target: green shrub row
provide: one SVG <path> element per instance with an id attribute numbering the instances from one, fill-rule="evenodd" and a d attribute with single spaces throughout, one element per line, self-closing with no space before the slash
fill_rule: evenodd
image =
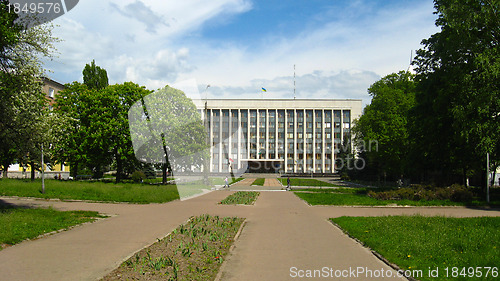
<path id="1" fill-rule="evenodd" d="M 387 191 L 377 192 L 379 191 L 370 190 L 367 195 L 370 197 L 381 200 L 411 200 L 415 201 L 426 200 L 450 200 L 456 202 L 471 202 L 475 196 L 474 192 L 469 188 L 456 184 L 449 187 L 440 188 L 434 187 L 423 187 L 425 186 L 403 188 Z"/>

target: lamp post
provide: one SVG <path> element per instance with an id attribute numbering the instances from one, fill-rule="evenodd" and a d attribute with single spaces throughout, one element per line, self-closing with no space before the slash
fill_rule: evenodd
<path id="1" fill-rule="evenodd" d="M 489 173 L 490 175 L 489 168 L 489 152 L 487 152 L 486 159 L 486 195 L 487 203 L 490 203 L 490 184 Z M 492 116 L 494 120 L 495 119 L 499 117 L 500 117 L 500 111 Z"/>
<path id="2" fill-rule="evenodd" d="M 205 111 L 203 123 L 204 123 L 204 127 L 206 131 L 205 136 L 205 143 L 209 149 L 210 145 L 210 131 L 208 123 L 208 95 L 207 91 L 210 86 L 211 85 L 207 85 L 204 91 L 205 93 L 205 106 L 204 111 Z M 204 183 L 208 185 L 209 183 L 209 174 L 211 167 L 209 167 L 210 165 L 210 159 L 213 155 L 209 155 L 203 162 L 203 173 Z"/>
<path id="3" fill-rule="evenodd" d="M 42 194 L 45 194 L 45 190 L 44 175 L 44 155 L 43 142 L 41 145 L 41 171 L 42 187 Z"/>
<path id="4" fill-rule="evenodd" d="M 489 189 L 490 184 L 489 175 L 489 153 L 487 153 L 486 162 L 486 193 L 487 203 L 490 203 L 490 187 Z"/>

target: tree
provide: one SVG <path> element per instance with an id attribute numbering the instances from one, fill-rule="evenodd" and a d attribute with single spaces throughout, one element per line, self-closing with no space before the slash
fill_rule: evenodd
<path id="1" fill-rule="evenodd" d="M 51 35 L 52 25 L 43 25 L 24 29 L 23 22 L 16 23 L 17 15 L 8 9 L 9 1 L 0 1 L 0 31 L 1 35 L 0 42 L 0 164 L 6 173 L 10 164 L 17 159 L 25 159 L 33 164 L 40 153 L 40 148 L 44 133 L 40 124 L 47 115 L 45 99 L 41 89 L 41 78 L 44 71 L 39 57 L 51 57 L 54 50 L 53 42 L 58 40 Z"/>
<path id="2" fill-rule="evenodd" d="M 83 73 L 83 79 L 85 86 L 86 84 L 89 89 L 95 89 L 99 90 L 104 88 L 108 86 L 108 80 L 107 71 L 104 69 L 100 67 L 95 65 L 95 60 L 93 60 L 90 65 L 86 63 L 86 65 L 82 73 Z"/>
<path id="3" fill-rule="evenodd" d="M 414 114 L 414 137 L 421 145 L 420 160 L 427 160 L 427 167 L 441 173 L 441 181 L 450 182 L 456 181 L 448 175 L 462 174 L 464 184 L 468 176 L 483 170 L 486 153 L 490 153 L 495 160 L 499 159 L 500 125 L 499 115 L 500 107 L 500 2 L 491 0 L 435 0 L 435 6 L 438 16 L 436 24 L 442 30 L 421 42 L 425 47 L 418 51 L 415 59 L 418 87 L 416 98 L 417 104 Z"/>
<path id="4" fill-rule="evenodd" d="M 128 113 L 130 106 L 151 92 L 144 88 L 131 82 L 109 86 L 102 89 L 89 89 L 86 85 L 75 82 L 65 88 L 56 99 L 56 112 L 67 119 L 71 125 L 67 128 L 65 140 L 59 143 L 58 150 L 62 158 L 71 163 L 76 174 L 81 163 L 92 171 L 94 179 L 102 177 L 105 168 L 115 162 L 117 170 L 116 181 L 121 181 L 126 173 L 132 173 L 137 166 L 138 162 L 135 158 L 128 128 Z"/>
<path id="5" fill-rule="evenodd" d="M 410 143 L 408 129 L 408 115 L 415 103 L 415 84 L 412 73 L 402 71 L 388 75 L 371 85 L 368 91 L 372 98 L 371 104 L 365 107 L 363 115 L 356 122 L 353 128 L 355 138 L 355 142 L 363 154 L 367 163 L 367 168 L 375 173 L 379 178 L 386 175 L 393 179 L 397 178 L 406 173 L 406 162 L 408 158 L 408 148 Z M 375 142 L 379 144 L 374 151 L 370 144 Z"/>
<path id="6" fill-rule="evenodd" d="M 206 140 L 206 131 L 200 116 L 193 102 L 180 90 L 167 86 L 145 97 L 134 105 L 129 113 L 130 126 L 136 157 L 143 162 L 161 165 L 163 176 L 163 183 L 166 183 L 167 171 L 176 171 L 181 172 L 190 171 L 194 168 L 199 169 L 203 166 L 204 162 L 209 156 L 206 152 L 207 147 Z"/>
<path id="7" fill-rule="evenodd" d="M 60 123 L 59 129 L 54 132 L 56 136 L 55 149 L 55 153 L 60 160 L 69 163 L 71 167 L 71 176 L 75 178 L 81 169 L 89 162 L 87 156 L 86 138 L 88 137 L 89 129 L 88 129 L 90 122 L 84 110 L 87 106 L 87 102 L 91 102 L 94 91 L 88 89 L 87 85 L 76 82 L 70 84 L 66 84 L 64 90 L 60 92 L 56 98 L 56 103 L 54 109 L 55 112 L 63 122 Z"/>

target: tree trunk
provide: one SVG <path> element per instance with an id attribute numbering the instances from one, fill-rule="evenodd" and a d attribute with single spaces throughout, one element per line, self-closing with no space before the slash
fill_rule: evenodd
<path id="1" fill-rule="evenodd" d="M 162 145 L 164 152 L 165 163 L 162 166 L 163 181 L 162 182 L 163 184 L 167 184 L 167 170 L 169 166 L 168 153 L 166 145 L 165 140 L 164 134 L 161 134 L 162 140 Z"/>
<path id="2" fill-rule="evenodd" d="M 123 164 L 120 155 L 117 153 L 116 159 L 117 163 L 116 183 L 118 183 L 122 180 L 123 176 Z"/>
<path id="3" fill-rule="evenodd" d="M 470 187 L 468 186 L 467 177 L 467 172 L 466 168 L 463 168 L 463 185 L 467 187 Z"/>
<path id="4" fill-rule="evenodd" d="M 78 162 L 73 162 L 75 163 L 71 163 L 70 172 L 70 173 L 74 180 L 75 178 L 76 180 L 78 173 L 78 166 L 79 166 Z"/>
<path id="5" fill-rule="evenodd" d="M 101 164 L 97 165 L 94 169 L 93 174 L 93 178 L 95 179 L 99 179 L 103 177 L 103 173 L 102 169 L 103 171 Z"/>
<path id="6" fill-rule="evenodd" d="M 162 165 L 162 182 L 163 184 L 167 184 L 167 165 L 168 164 L 164 163 Z"/>
<path id="7" fill-rule="evenodd" d="M 35 179 L 35 166 L 33 160 L 31 163 L 30 161 L 31 171 L 31 181 L 34 181 Z M 43 170 L 43 167 L 42 168 Z"/>

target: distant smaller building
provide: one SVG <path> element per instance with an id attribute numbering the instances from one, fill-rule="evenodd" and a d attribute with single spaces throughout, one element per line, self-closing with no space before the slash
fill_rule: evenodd
<path id="1" fill-rule="evenodd" d="M 42 80 L 43 81 L 42 92 L 45 93 L 47 99 L 49 104 L 49 107 L 52 108 L 55 102 L 55 99 L 59 92 L 65 89 L 64 85 L 56 81 L 46 77 L 43 77 Z"/>

